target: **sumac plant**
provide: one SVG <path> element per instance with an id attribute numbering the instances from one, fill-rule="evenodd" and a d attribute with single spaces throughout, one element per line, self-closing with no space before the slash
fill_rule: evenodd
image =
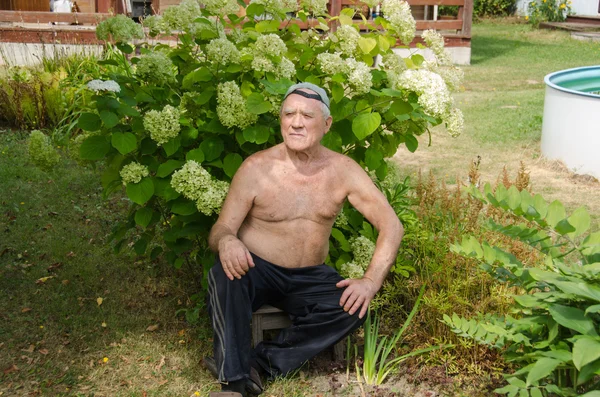
<path id="1" fill-rule="evenodd" d="M 110 56 L 102 62 L 106 71 L 104 79 L 88 82 L 88 88 L 94 91 L 92 108 L 81 115 L 78 124 L 85 134 L 80 147 L 81 160 L 104 162 L 102 182 L 106 195 L 123 188 L 132 203 L 129 215 L 113 234 L 117 247 L 130 243 L 138 254 L 162 255 L 176 267 L 211 268 L 214 259 L 206 244 L 208 233 L 218 214 L 232 177 L 244 159 L 253 153 L 280 143 L 279 111 L 283 95 L 294 82 L 312 82 L 325 88 L 330 95 L 333 126 L 322 142 L 326 147 L 350 156 L 381 181 L 386 177 L 388 166 L 384 160 L 393 155 L 402 143 L 411 151 L 417 150 L 417 138 L 432 126 L 444 123 L 453 136 L 462 130 L 462 114 L 453 105 L 451 91 L 459 86 L 460 70 L 451 65 L 440 35 L 433 31 L 424 32 L 424 39 L 436 56 L 429 61 L 417 53 L 403 59 L 393 52 L 393 47 L 412 42 L 416 25 L 407 2 L 387 0 L 382 3 L 384 17 L 377 18 L 366 32 L 359 32 L 353 22 L 353 10 L 345 10 L 337 17 L 326 16 L 325 1 L 254 1 L 244 9 L 234 0 L 204 1 L 203 7 L 195 0 L 184 0 L 180 5 L 166 9 L 162 15 L 148 18 L 144 23 L 150 35 L 176 37 L 178 45 L 140 43 L 137 53 L 128 41 L 140 34 L 127 18 L 105 21 L 98 28 L 101 39 L 114 40 L 106 49 Z M 369 228 L 358 214 L 350 214 L 350 223 L 356 227 L 339 230 L 328 263 L 341 267 L 340 255 L 351 251 L 347 243 L 341 250 L 340 243 Z M 312 28 L 302 31 L 292 20 L 307 22 Z"/>
<path id="2" fill-rule="evenodd" d="M 538 194 L 532 195 L 525 190 L 519 191 L 514 185 L 508 189 L 501 185 L 494 191 L 488 183 L 483 192 L 473 187 L 472 194 L 490 208 L 509 213 L 513 220 L 505 225 L 490 220 L 488 225 L 491 229 L 534 249 L 539 253 L 540 260 L 536 267 L 522 263 L 513 254 L 487 242 L 480 242 L 473 237 L 465 237 L 461 243 L 451 247 L 454 252 L 478 259 L 483 269 L 498 281 L 519 287 L 525 293 L 514 296 L 513 315 L 504 317 L 492 316 L 477 320 L 444 315 L 444 322 L 460 335 L 492 347 L 503 349 L 505 358 L 517 366 L 517 371 L 507 375 L 508 385 L 495 391 L 510 396 L 573 396 L 600 397 L 600 231 L 590 232 L 591 217 L 584 208 L 577 209 L 569 217 L 559 200 L 549 204 Z"/>

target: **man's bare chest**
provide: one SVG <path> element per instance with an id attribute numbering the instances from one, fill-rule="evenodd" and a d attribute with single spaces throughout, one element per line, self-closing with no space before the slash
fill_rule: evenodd
<path id="1" fill-rule="evenodd" d="M 255 198 L 253 207 L 250 212 L 251 216 L 267 221 L 290 221 L 298 219 L 304 219 L 319 222 L 327 222 L 335 218 L 346 198 L 342 187 L 338 181 L 331 177 L 307 178 L 295 177 L 273 179 L 264 184 Z"/>

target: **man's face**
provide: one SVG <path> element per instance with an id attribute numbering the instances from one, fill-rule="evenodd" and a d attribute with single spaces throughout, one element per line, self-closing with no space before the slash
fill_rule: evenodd
<path id="1" fill-rule="evenodd" d="M 321 140 L 328 131 L 331 125 L 332 117 L 324 118 L 321 107 L 321 102 L 295 94 L 290 94 L 283 103 L 281 114 L 281 131 L 284 142 L 287 147 L 296 151 L 302 151 L 314 148 L 319 146 Z M 304 90 L 312 94 L 313 92 L 309 90 Z"/>

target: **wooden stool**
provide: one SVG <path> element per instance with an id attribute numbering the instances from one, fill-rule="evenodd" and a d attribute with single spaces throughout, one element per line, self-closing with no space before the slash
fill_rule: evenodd
<path id="1" fill-rule="evenodd" d="M 289 317 L 286 313 L 279 309 L 269 305 L 263 305 L 260 309 L 253 313 L 252 318 L 252 334 L 254 347 L 264 339 L 264 331 L 276 329 L 281 329 L 289 327 L 292 323 Z M 336 361 L 341 361 L 345 359 L 345 338 L 333 346 L 333 359 Z"/>

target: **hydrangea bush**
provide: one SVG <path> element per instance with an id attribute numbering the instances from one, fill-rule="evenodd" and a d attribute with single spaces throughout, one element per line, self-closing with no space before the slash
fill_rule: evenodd
<path id="1" fill-rule="evenodd" d="M 392 47 L 408 44 L 415 36 L 415 23 L 407 3 L 400 0 L 383 0 L 382 7 L 384 18 L 378 17 L 368 31 L 359 33 L 352 20 L 354 11 L 347 9 L 336 17 L 325 16 L 327 0 L 253 0 L 242 15 L 237 0 L 204 0 L 203 6 L 195 0 L 184 0 L 181 5 L 168 8 L 162 15 L 149 18 L 144 22 L 151 36 L 175 34 L 178 46 L 141 44 L 141 56 L 131 56 L 134 48 L 125 42 L 137 36 L 139 32 L 110 19 L 102 23 L 101 34 L 121 40 L 110 51 L 123 53 L 105 61 L 107 73 L 103 81 L 90 83 L 89 88 L 95 92 L 93 109 L 82 114 L 78 125 L 89 135 L 81 142 L 80 155 L 83 160 L 106 161 L 102 183 L 107 194 L 126 186 L 126 194 L 133 203 L 129 216 L 113 233 L 119 247 L 133 237 L 133 246 L 138 254 L 163 255 L 176 266 L 198 263 L 208 270 L 214 259 L 207 246 L 208 233 L 218 214 L 232 177 L 244 159 L 251 154 L 281 142 L 279 127 L 279 110 L 283 96 L 290 85 L 300 81 L 311 82 L 324 87 L 330 95 L 333 124 L 323 143 L 326 147 L 349 156 L 370 172 L 376 182 L 385 180 L 388 170 L 387 161 L 403 143 L 412 152 L 418 148 L 417 136 L 444 122 L 450 134 L 458 135 L 462 128 L 462 114 L 454 107 L 451 94 L 460 84 L 460 70 L 451 65 L 440 34 L 429 30 L 422 35 L 436 57 L 427 61 L 418 53 L 404 59 L 393 53 Z M 346 205 L 333 228 L 329 261 L 346 275 L 360 276 L 372 254 L 377 232 L 353 209 Z M 316 26 L 303 31 L 290 20 L 312 21 Z"/>

